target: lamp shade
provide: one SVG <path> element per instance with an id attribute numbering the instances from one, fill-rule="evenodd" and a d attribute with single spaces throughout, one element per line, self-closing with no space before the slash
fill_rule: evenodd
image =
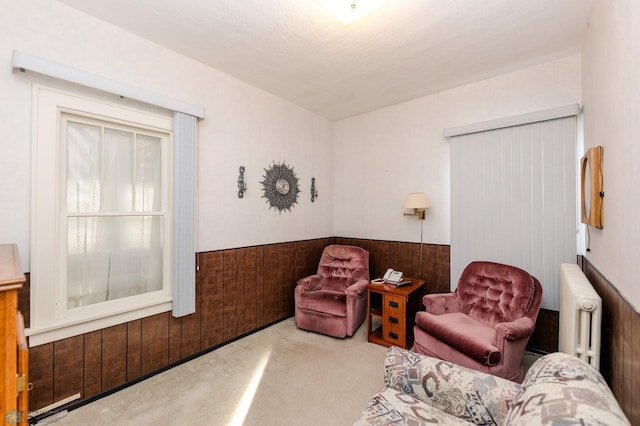
<path id="1" fill-rule="evenodd" d="M 429 207 L 429 201 L 424 193 L 409 193 L 405 199 L 404 204 L 404 208 L 411 209 L 416 208 L 421 209 Z"/>

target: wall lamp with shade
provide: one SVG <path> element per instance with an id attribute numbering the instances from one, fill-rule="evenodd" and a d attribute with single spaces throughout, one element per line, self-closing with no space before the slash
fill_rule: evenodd
<path id="1" fill-rule="evenodd" d="M 419 279 L 422 279 L 422 266 L 423 244 L 423 225 L 425 218 L 426 208 L 430 207 L 429 201 L 424 193 L 409 193 L 406 197 L 404 203 L 404 208 L 413 210 L 412 214 L 405 212 L 403 216 L 416 216 L 420 221 L 420 245 L 419 268 Z"/>

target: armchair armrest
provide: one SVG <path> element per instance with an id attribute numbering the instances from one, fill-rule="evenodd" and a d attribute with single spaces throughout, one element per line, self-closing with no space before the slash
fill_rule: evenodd
<path id="1" fill-rule="evenodd" d="M 498 334 L 498 341 L 502 335 L 506 340 L 516 340 L 530 336 L 533 332 L 535 328 L 535 323 L 531 318 L 523 317 L 511 322 L 498 323 L 494 326 Z"/>
<path id="2" fill-rule="evenodd" d="M 460 306 L 458 298 L 455 293 L 438 293 L 436 294 L 428 294 L 423 297 L 422 302 L 427 312 L 437 315 L 454 312 L 459 312 Z"/>
<path id="3" fill-rule="evenodd" d="M 367 280 L 361 280 L 349 286 L 346 290 L 347 295 L 359 296 L 365 293 L 366 291 L 366 285 L 367 285 L 369 281 Z"/>
<path id="4" fill-rule="evenodd" d="M 322 277 L 318 274 L 313 275 L 302 278 L 297 281 L 297 285 L 302 287 L 306 291 L 318 290 L 322 288 Z"/>
<path id="5" fill-rule="evenodd" d="M 470 369 L 438 359 L 418 354 L 392 346 L 388 351 L 385 360 L 385 385 L 405 393 L 451 415 L 470 421 L 470 412 L 477 418 L 493 419 L 497 424 L 503 424 L 508 412 L 510 404 L 522 389 L 519 384 L 499 377 Z"/>

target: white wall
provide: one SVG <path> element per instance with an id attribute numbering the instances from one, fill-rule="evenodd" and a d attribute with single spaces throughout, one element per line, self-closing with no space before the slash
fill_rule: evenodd
<path id="1" fill-rule="evenodd" d="M 199 198 L 198 251 L 333 236 L 333 160 L 332 125 L 328 120 L 222 73 L 54 1 L 46 0 L 13 1 L 0 0 L 0 135 L 0 234 L 0 243 L 18 243 L 25 270 L 29 272 L 30 220 L 31 84 L 35 82 L 70 90 L 78 88 L 30 73 L 20 73 L 10 67 L 12 49 L 25 52 L 206 108 L 208 117 L 199 124 Z M 279 214 L 266 204 L 260 184 L 264 171 L 273 161 L 286 163 L 294 167 L 301 184 L 299 202 L 291 212 Z M 237 198 L 238 167 L 246 166 L 249 189 L 242 200 Z M 311 176 L 316 178 L 319 194 L 317 202 L 311 204 L 309 192 Z M 116 97 L 109 97 L 113 102 L 122 102 Z"/>
<path id="2" fill-rule="evenodd" d="M 335 164 L 335 213 L 336 235 L 342 236 L 413 242 L 419 242 L 419 223 L 415 218 L 403 216 L 403 198 L 410 192 L 425 192 L 431 203 L 424 225 L 424 242 L 450 245 L 450 158 L 449 143 L 443 136 L 443 129 L 572 104 L 581 103 L 580 56 L 572 57 L 510 73 L 341 121 L 334 124 Z"/>
<path id="3" fill-rule="evenodd" d="M 636 0 L 621 0 L 613 1 L 597 0 L 594 4 L 583 49 L 582 69 L 583 73 L 584 127 L 585 149 L 595 146 L 603 146 L 604 202 L 604 226 L 602 230 L 591 229 L 590 253 L 586 257 L 620 292 L 634 306 L 636 311 L 640 311 L 640 287 L 637 282 L 640 272 L 640 192 L 638 185 L 640 178 L 640 67 L 640 3 Z"/>

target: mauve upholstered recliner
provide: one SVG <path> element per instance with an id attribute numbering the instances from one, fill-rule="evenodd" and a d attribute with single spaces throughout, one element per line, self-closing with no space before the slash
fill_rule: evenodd
<path id="1" fill-rule="evenodd" d="M 526 345 L 535 328 L 536 319 L 541 305 L 542 289 L 539 281 L 524 270 L 512 266 L 490 262 L 472 262 L 465 268 L 453 293 L 424 295 L 423 300 L 424 310 L 416 314 L 414 351 L 518 382 L 523 380 L 522 359 Z"/>
<path id="2" fill-rule="evenodd" d="M 295 302 L 295 315 L 296 323 L 299 328 L 316 332 L 340 338 L 353 335 L 363 321 L 366 315 L 367 295 L 366 286 L 369 281 L 369 252 L 359 247 L 340 245 L 332 245 L 325 248 L 319 263 L 317 274 L 300 279 L 297 283 L 294 294 Z"/>

